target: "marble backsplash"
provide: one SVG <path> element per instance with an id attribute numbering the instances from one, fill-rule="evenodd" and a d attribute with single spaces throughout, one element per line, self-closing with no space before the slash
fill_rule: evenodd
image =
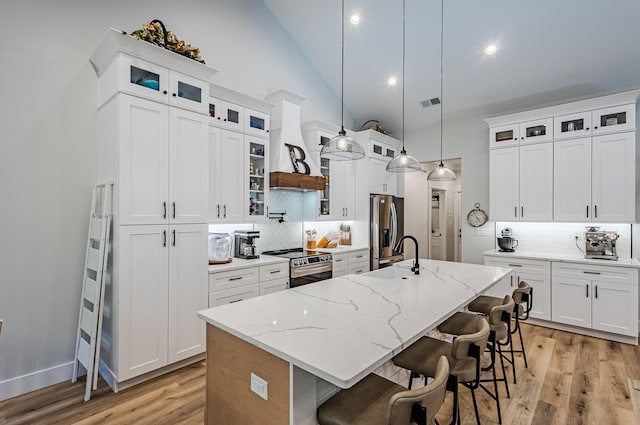
<path id="1" fill-rule="evenodd" d="M 572 255 L 584 255 L 580 249 L 584 249 L 584 237 L 585 227 L 591 225 L 599 227 L 601 230 L 616 231 L 621 235 L 616 244 L 617 253 L 620 258 L 631 258 L 632 224 L 592 223 L 540 223 L 518 222 L 495 222 L 495 237 L 500 237 L 502 228 L 510 227 L 513 231 L 513 237 L 519 241 L 516 251 L 525 251 Z M 577 244 L 574 236 L 579 236 Z"/>

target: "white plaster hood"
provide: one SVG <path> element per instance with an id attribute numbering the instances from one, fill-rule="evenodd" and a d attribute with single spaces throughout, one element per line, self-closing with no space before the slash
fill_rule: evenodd
<path id="1" fill-rule="evenodd" d="M 268 95 L 266 99 L 275 105 L 272 111 L 270 130 L 270 153 L 271 187 L 286 188 L 301 190 L 319 190 L 324 188 L 324 179 L 321 175 L 319 166 L 309 154 L 302 136 L 300 106 L 305 99 L 293 93 L 281 89 Z"/>

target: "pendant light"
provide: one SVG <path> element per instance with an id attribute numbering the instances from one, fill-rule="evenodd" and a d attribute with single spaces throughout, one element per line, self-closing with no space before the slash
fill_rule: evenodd
<path id="1" fill-rule="evenodd" d="M 456 180 L 456 176 L 454 172 L 448 168 L 444 166 L 442 157 L 443 147 L 443 72 L 443 50 L 444 42 L 443 44 L 444 22 L 444 0 L 441 0 L 441 40 L 440 60 L 441 64 L 440 69 L 440 137 L 440 162 L 438 166 L 428 174 L 427 180 L 432 181 L 451 181 Z"/>
<path id="2" fill-rule="evenodd" d="M 365 152 L 361 145 L 356 140 L 351 137 L 347 136 L 344 126 L 344 28 L 345 24 L 344 19 L 344 0 L 342 0 L 342 42 L 341 83 L 341 129 L 337 135 L 324 144 L 320 152 L 320 157 L 336 161 L 344 161 L 361 159 L 365 157 Z"/>
<path id="3" fill-rule="evenodd" d="M 417 159 L 411 155 L 407 155 L 404 144 L 405 136 L 405 67 L 406 33 L 405 26 L 406 15 L 405 6 L 406 0 L 403 0 L 403 39 L 402 44 L 403 48 L 402 53 L 402 149 L 399 155 L 395 157 L 387 163 L 386 170 L 387 172 L 401 173 L 418 171 L 422 171 L 421 165 Z"/>

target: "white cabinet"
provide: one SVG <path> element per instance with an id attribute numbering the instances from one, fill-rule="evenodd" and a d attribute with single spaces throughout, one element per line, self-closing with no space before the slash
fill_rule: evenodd
<path id="1" fill-rule="evenodd" d="M 521 144 L 544 142 L 553 140 L 553 118 L 546 118 L 525 122 L 519 124 L 519 135 Z"/>
<path id="2" fill-rule="evenodd" d="M 248 207 L 245 202 L 245 207 L 244 220 L 251 222 L 259 222 L 268 220 L 269 171 L 269 140 L 254 136 L 249 135 L 245 135 L 245 157 L 244 168 L 245 178 L 243 182 L 248 192 Z"/>
<path id="3" fill-rule="evenodd" d="M 233 268 L 229 270 L 209 273 L 209 295 L 208 299 L 210 307 L 237 302 L 247 299 L 287 289 L 289 284 L 289 262 L 279 262 L 272 264 L 240 268 Z"/>
<path id="4" fill-rule="evenodd" d="M 492 220 L 527 221 L 551 221 L 553 213 L 553 143 L 548 143 L 537 144 L 499 149 L 490 150 L 490 214 Z"/>
<path id="5" fill-rule="evenodd" d="M 325 188 L 317 193 L 318 201 L 318 219 L 343 220 L 349 220 L 354 218 L 355 211 L 355 176 L 352 162 L 335 161 L 324 158 L 319 158 L 319 152 L 314 153 L 319 159 L 321 172 L 326 181 Z"/>
<path id="6" fill-rule="evenodd" d="M 206 100 L 208 96 L 209 85 L 207 81 L 187 75 L 177 71 L 119 52 L 117 64 L 107 69 L 102 76 L 99 88 L 99 104 L 101 105 L 105 102 L 116 92 L 125 93 L 205 114 L 208 106 Z M 111 83 L 115 77 L 116 84 Z"/>
<path id="7" fill-rule="evenodd" d="M 210 124 L 214 126 L 242 133 L 244 133 L 245 127 L 245 108 L 237 104 L 226 101 L 212 96 L 209 100 L 208 110 L 210 118 Z"/>
<path id="8" fill-rule="evenodd" d="M 635 131 L 636 121 L 636 109 L 635 104 L 629 104 L 595 110 L 592 113 L 593 135 L 598 135 L 616 132 L 631 131 Z"/>
<path id="9" fill-rule="evenodd" d="M 580 112 L 554 117 L 554 139 L 557 140 L 568 138 L 572 138 L 583 137 L 591 135 L 591 111 L 584 112 Z"/>
<path id="10" fill-rule="evenodd" d="M 246 108 L 244 114 L 245 119 L 244 126 L 244 131 L 246 134 L 250 134 L 262 137 L 267 138 L 269 137 L 270 127 L 270 114 Z"/>
<path id="11" fill-rule="evenodd" d="M 245 142 L 244 135 L 233 131 L 225 130 L 209 126 L 210 162 L 211 166 L 209 171 L 211 192 L 210 197 L 209 222 L 231 222 L 238 223 L 243 221 L 244 216 L 246 193 L 244 182 Z"/>
<path id="12" fill-rule="evenodd" d="M 559 221 L 629 222 L 635 221 L 635 163 L 635 133 L 631 132 L 560 141 L 555 143 L 554 162 L 554 220 Z"/>
<path id="13" fill-rule="evenodd" d="M 206 224 L 184 225 L 171 225 L 119 226 L 118 273 L 114 280 L 115 302 L 112 308 L 119 314 L 114 322 L 115 328 L 107 329 L 107 335 L 112 344 L 110 349 L 113 356 L 109 365 L 119 382 L 132 378 L 205 351 L 205 337 L 203 323 L 197 319 L 196 312 L 206 307 L 207 228 Z"/>
<path id="14" fill-rule="evenodd" d="M 518 286 L 520 282 L 525 281 L 532 289 L 532 309 L 530 313 L 531 317 L 544 320 L 551 320 L 551 265 L 550 261 L 522 259 L 512 259 L 488 256 L 485 256 L 484 265 L 509 268 L 514 269 L 511 273 L 487 291 L 486 294 L 491 296 L 502 297 L 508 294 L 511 295 Z"/>
<path id="15" fill-rule="evenodd" d="M 332 253 L 332 268 L 333 266 L 332 277 L 338 277 L 350 274 L 361 274 L 370 271 L 369 249 L 363 249 L 347 253 Z"/>
<path id="16" fill-rule="evenodd" d="M 122 94 L 113 103 L 102 108 L 108 117 L 99 124 L 108 134 L 112 134 L 118 140 L 117 159 L 119 174 L 118 178 L 119 224 L 145 224 L 206 222 L 208 194 L 208 153 L 206 116 Z M 116 137 L 114 131 L 106 129 L 113 126 L 120 131 Z M 117 108 L 117 118 L 112 116 L 112 108 Z"/>
<path id="17" fill-rule="evenodd" d="M 374 158 L 369 158 L 370 166 L 370 189 L 371 193 L 376 194 L 396 195 L 397 189 L 397 175 L 386 171 L 386 166 L 390 159 L 388 160 L 382 160 Z"/>
<path id="18" fill-rule="evenodd" d="M 561 323 L 634 337 L 638 336 L 638 270 L 631 268 L 604 266 L 596 266 L 568 263 L 553 263 L 552 270 L 552 279 L 553 309 L 552 320 Z"/>
<path id="19" fill-rule="evenodd" d="M 518 145 L 520 136 L 519 135 L 520 124 L 516 123 L 502 126 L 494 126 L 489 128 L 490 138 L 489 140 L 490 144 L 490 148 L 516 146 Z"/>

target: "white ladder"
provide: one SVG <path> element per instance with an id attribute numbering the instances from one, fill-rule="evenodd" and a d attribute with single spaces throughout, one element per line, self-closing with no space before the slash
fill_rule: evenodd
<path id="1" fill-rule="evenodd" d="M 90 399 L 91 389 L 97 390 L 98 374 L 98 365 L 100 354 L 100 346 L 106 275 L 112 214 L 112 205 L 113 182 L 107 182 L 94 186 L 92 197 L 87 245 L 85 259 L 76 344 L 74 365 L 72 376 L 72 382 L 77 382 L 81 364 L 86 372 L 85 401 Z"/>

